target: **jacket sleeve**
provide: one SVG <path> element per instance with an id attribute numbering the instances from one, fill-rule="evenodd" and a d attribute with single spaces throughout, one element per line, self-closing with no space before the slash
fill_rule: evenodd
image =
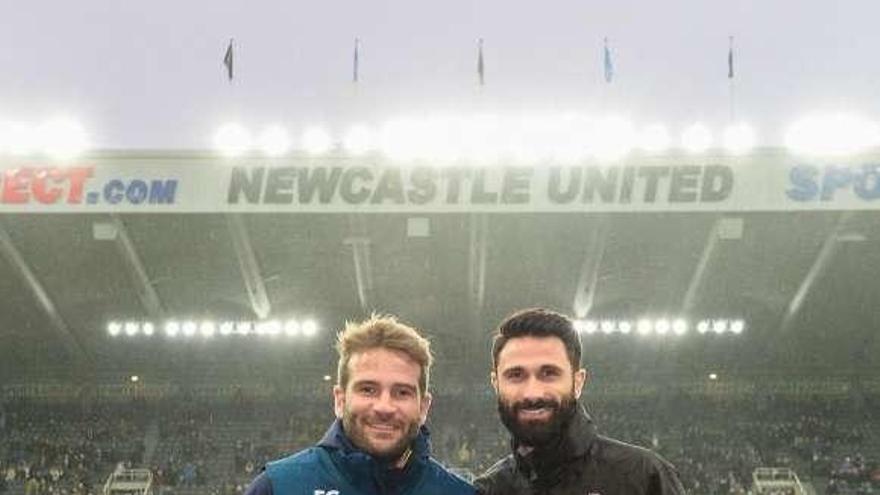
<path id="1" fill-rule="evenodd" d="M 649 485 L 646 493 L 649 495 L 685 495 L 685 490 L 680 480 L 676 470 L 670 463 L 662 459 L 657 459 L 657 462 L 653 463 L 652 470 L 649 476 Z"/>
<path id="2" fill-rule="evenodd" d="M 252 481 L 245 491 L 245 495 L 273 495 L 273 491 L 270 479 L 265 471 L 263 471 Z"/>

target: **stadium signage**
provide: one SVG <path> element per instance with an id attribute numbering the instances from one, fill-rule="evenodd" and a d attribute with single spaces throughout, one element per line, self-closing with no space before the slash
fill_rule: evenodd
<path id="1" fill-rule="evenodd" d="M 614 164 L 587 163 L 579 165 L 537 162 L 531 165 L 436 165 L 421 161 L 408 164 L 394 163 L 374 157 L 337 156 L 274 158 L 249 157 L 230 159 L 202 153 L 158 154 L 121 153 L 92 156 L 74 164 L 57 164 L 28 160 L 0 159 L 0 213 L 128 213 L 308 212 L 313 213 L 387 212 L 417 213 L 470 212 L 628 212 L 862 210 L 880 209 L 880 161 L 859 157 L 846 160 L 802 160 L 778 151 L 742 157 L 681 155 L 634 158 Z"/>

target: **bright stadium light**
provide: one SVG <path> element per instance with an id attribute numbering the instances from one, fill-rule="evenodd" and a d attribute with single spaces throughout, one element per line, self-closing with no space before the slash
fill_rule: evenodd
<path id="1" fill-rule="evenodd" d="M 703 334 L 707 333 L 710 329 L 710 325 L 708 321 L 704 320 L 702 320 L 697 324 L 697 329 L 698 333 Z"/>
<path id="2" fill-rule="evenodd" d="M 236 324 L 236 331 L 239 335 L 246 336 L 250 335 L 253 331 L 253 323 L 246 321 L 241 321 Z"/>
<path id="3" fill-rule="evenodd" d="M 608 117 L 603 119 L 596 121 L 593 126 L 591 151 L 596 158 L 601 161 L 615 161 L 620 159 L 627 155 L 632 149 L 636 140 L 636 136 L 633 125 L 628 121 L 620 117 Z"/>
<path id="4" fill-rule="evenodd" d="M 183 335 L 187 337 L 191 337 L 195 335 L 199 326 L 195 322 L 191 321 L 187 321 L 182 324 L 182 331 Z"/>
<path id="5" fill-rule="evenodd" d="M 6 150 L 13 155 L 18 156 L 24 156 L 32 154 L 38 149 L 40 140 L 37 132 L 33 127 L 23 123 L 15 122 L 7 123 L 5 132 L 6 136 L 5 143 Z"/>
<path id="6" fill-rule="evenodd" d="M 650 153 L 660 153 L 668 150 L 671 144 L 671 138 L 665 126 L 658 124 L 654 124 L 647 127 L 639 134 L 639 147 L 643 150 Z"/>
<path id="7" fill-rule="evenodd" d="M 113 337 L 117 336 L 121 333 L 123 326 L 121 323 L 115 322 L 110 322 L 107 326 L 107 330 L 109 335 Z"/>
<path id="8" fill-rule="evenodd" d="M 732 333 L 737 335 L 742 334 L 745 328 L 745 324 L 743 320 L 739 319 L 733 320 L 730 324 L 730 330 Z"/>
<path id="9" fill-rule="evenodd" d="M 210 321 L 203 321 L 199 326 L 199 332 L 203 337 L 208 338 L 213 337 L 216 331 L 216 326 L 214 322 Z"/>
<path id="10" fill-rule="evenodd" d="M 88 139 L 84 128 L 78 123 L 71 119 L 63 117 L 57 117 L 46 122 L 39 128 L 38 133 L 42 151 L 54 159 L 65 160 L 73 158 L 84 152 L 88 147 Z"/>
<path id="11" fill-rule="evenodd" d="M 658 319 L 655 323 L 654 327 L 657 334 L 660 335 L 664 335 L 668 334 L 671 328 L 671 325 L 669 321 L 665 319 Z"/>
<path id="12" fill-rule="evenodd" d="M 411 161 L 425 154 L 426 141 L 430 141 L 430 137 L 426 135 L 427 126 L 425 122 L 409 118 L 395 118 L 382 125 L 379 138 L 379 145 L 382 153 L 392 160 L 397 161 Z"/>
<path id="13" fill-rule="evenodd" d="M 859 116 L 841 113 L 827 115 L 817 114 L 810 115 L 795 122 L 787 131 L 785 135 L 785 146 L 793 152 L 798 154 L 824 156 L 838 156 L 859 153 L 880 145 L 880 128 L 877 124 Z"/>
<path id="14" fill-rule="evenodd" d="M 224 336 L 228 336 L 232 334 L 235 330 L 235 326 L 233 322 L 229 321 L 223 321 L 219 327 L 219 331 L 220 335 Z"/>
<path id="15" fill-rule="evenodd" d="M 302 148 L 308 153 L 314 155 L 323 154 L 331 150 L 333 144 L 332 139 L 328 132 L 322 128 L 318 127 L 310 127 L 303 132 L 301 143 Z"/>
<path id="16" fill-rule="evenodd" d="M 303 322 L 301 326 L 301 330 L 303 335 L 307 337 L 311 337 L 317 334 L 317 328 L 318 330 L 317 323 L 313 320 L 310 319 Z"/>
<path id="17" fill-rule="evenodd" d="M 683 335 L 687 332 L 688 328 L 688 323 L 684 319 L 678 318 L 672 322 L 672 330 L 674 334 L 679 336 Z"/>
<path id="18" fill-rule="evenodd" d="M 130 381 L 133 383 L 137 383 L 140 381 L 140 377 L 137 375 L 131 375 L 130 377 Z"/>
<path id="19" fill-rule="evenodd" d="M 715 373 L 710 373 L 708 376 L 709 380 L 715 381 L 718 379 L 718 375 Z"/>
<path id="20" fill-rule="evenodd" d="M 153 323 L 149 322 L 145 322 L 141 327 L 142 333 L 146 336 L 151 336 L 154 334 L 155 330 Z"/>
<path id="21" fill-rule="evenodd" d="M 253 144 L 251 135 L 249 131 L 241 125 L 236 123 L 229 123 L 220 127 L 214 137 L 214 147 L 218 150 L 225 156 L 230 157 L 235 157 L 243 155 L 251 149 Z"/>
<path id="22" fill-rule="evenodd" d="M 717 334 L 722 334 L 726 332 L 728 328 L 728 324 L 727 320 L 721 319 L 712 321 L 712 331 Z"/>
<path id="23" fill-rule="evenodd" d="M 139 333 L 140 327 L 138 323 L 134 322 L 126 322 L 124 325 L 124 331 L 127 336 L 132 337 Z"/>
<path id="24" fill-rule="evenodd" d="M 269 320 L 264 322 L 259 323 L 257 327 L 262 326 L 262 332 L 264 335 L 275 336 L 279 335 L 282 330 L 282 323 L 278 320 Z"/>
<path id="25" fill-rule="evenodd" d="M 291 148 L 291 142 L 287 131 L 279 125 L 272 125 L 264 130 L 259 137 L 259 146 L 263 153 L 271 157 L 277 157 L 287 154 Z"/>
<path id="26" fill-rule="evenodd" d="M 631 333 L 632 329 L 632 324 L 628 321 L 622 321 L 618 323 L 618 329 L 622 334 L 626 335 Z"/>
<path id="27" fill-rule="evenodd" d="M 284 329 L 285 334 L 290 337 L 294 337 L 299 336 L 300 332 L 300 326 L 298 321 L 292 319 L 285 322 Z"/>
<path id="28" fill-rule="evenodd" d="M 346 151 L 354 155 L 361 155 L 373 150 L 375 147 L 375 137 L 368 127 L 364 125 L 355 125 L 349 129 L 343 140 L 343 146 Z"/>
<path id="29" fill-rule="evenodd" d="M 687 152 L 696 154 L 706 152 L 712 145 L 712 137 L 711 133 L 707 127 L 699 123 L 691 126 L 684 131 L 682 135 L 682 146 Z"/>
<path id="30" fill-rule="evenodd" d="M 637 324 L 637 330 L 640 335 L 648 335 L 652 332 L 653 328 L 652 322 L 647 319 L 640 319 Z"/>
<path id="31" fill-rule="evenodd" d="M 603 320 L 600 324 L 600 326 L 602 333 L 607 335 L 613 333 L 616 327 L 614 320 Z"/>
<path id="32" fill-rule="evenodd" d="M 724 131 L 722 140 L 724 148 L 730 153 L 737 155 L 746 154 L 754 148 L 756 140 L 755 134 L 751 127 L 744 123 L 739 123 L 727 127 Z"/>
<path id="33" fill-rule="evenodd" d="M 332 379 L 333 378 L 329 375 L 324 375 L 323 378 L 324 381 L 327 382 L 331 381 Z"/>
<path id="34" fill-rule="evenodd" d="M 586 320 L 584 323 L 584 332 L 588 334 L 593 334 L 597 332 L 599 327 L 599 326 L 595 320 Z"/>
<path id="35" fill-rule="evenodd" d="M 164 330 L 167 336 L 172 338 L 177 336 L 181 330 L 181 326 L 179 322 L 175 321 L 170 321 L 166 323 Z"/>

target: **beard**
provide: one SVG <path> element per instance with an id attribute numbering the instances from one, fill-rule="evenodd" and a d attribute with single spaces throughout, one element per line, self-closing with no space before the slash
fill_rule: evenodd
<path id="1" fill-rule="evenodd" d="M 418 435 L 420 426 L 418 421 L 407 422 L 403 420 L 397 420 L 391 419 L 385 420 L 375 417 L 369 419 L 345 409 L 342 420 L 343 428 L 347 436 L 356 447 L 383 462 L 391 463 L 399 459 L 406 451 Z M 388 446 L 375 444 L 366 433 L 366 422 L 373 424 L 391 425 L 397 428 L 396 432 L 402 432 L 400 439 Z"/>
<path id="2" fill-rule="evenodd" d="M 524 400 L 513 403 L 506 402 L 499 396 L 497 406 L 501 420 L 517 443 L 534 447 L 545 446 L 560 438 L 568 427 L 577 412 L 577 404 L 573 389 L 570 394 L 563 396 L 559 401 L 552 399 L 546 399 Z M 535 409 L 546 408 L 552 412 L 547 420 L 519 420 L 519 414 L 521 410 Z"/>

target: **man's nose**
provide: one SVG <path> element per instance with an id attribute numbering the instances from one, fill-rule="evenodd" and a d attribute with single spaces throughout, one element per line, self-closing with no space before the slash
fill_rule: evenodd
<path id="1" fill-rule="evenodd" d="M 544 398 L 545 394 L 544 386 L 540 383 L 540 381 L 534 378 L 529 378 L 524 385 L 523 394 L 523 398 L 532 400 Z"/>
<path id="2" fill-rule="evenodd" d="M 373 410 L 378 414 L 386 415 L 390 415 L 394 413 L 395 409 L 392 398 L 390 392 L 387 392 L 380 394 L 376 401 L 373 405 Z"/>

